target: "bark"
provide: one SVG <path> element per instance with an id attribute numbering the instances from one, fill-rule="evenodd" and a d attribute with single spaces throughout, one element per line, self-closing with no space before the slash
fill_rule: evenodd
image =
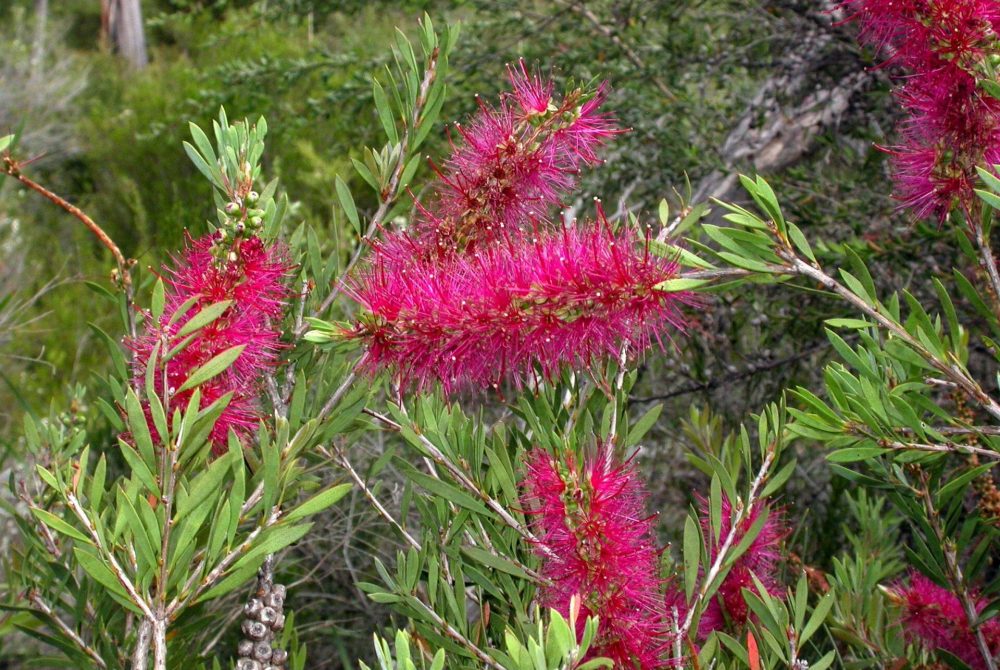
<path id="1" fill-rule="evenodd" d="M 691 202 L 700 202 L 712 197 L 724 200 L 743 200 L 737 173 L 742 170 L 765 175 L 779 172 L 805 158 L 815 146 L 815 139 L 827 130 L 836 126 L 879 72 L 867 69 L 861 63 L 851 36 L 836 26 L 836 16 L 816 8 L 809 8 L 802 13 L 803 30 L 779 60 L 773 74 L 763 82 L 744 114 L 737 119 L 721 148 L 723 165 L 700 180 L 691 198 Z"/>
<path id="2" fill-rule="evenodd" d="M 102 0 L 102 31 L 104 39 L 111 45 L 113 49 L 130 63 L 134 67 L 138 69 L 144 68 L 148 62 L 140 0 Z"/>

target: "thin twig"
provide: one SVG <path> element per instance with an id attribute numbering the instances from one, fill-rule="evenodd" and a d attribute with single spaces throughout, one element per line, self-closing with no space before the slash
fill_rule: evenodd
<path id="1" fill-rule="evenodd" d="M 791 263 L 795 273 L 808 277 L 840 296 L 860 311 L 872 318 L 881 326 L 903 341 L 935 368 L 945 375 L 948 379 L 962 389 L 990 414 L 995 418 L 1000 419 L 1000 404 L 986 393 L 978 383 L 964 373 L 958 366 L 939 359 L 899 324 L 868 303 L 817 267 L 807 263 L 792 252 L 778 249 L 778 253 Z"/>
<path id="2" fill-rule="evenodd" d="M 88 656 L 102 669 L 107 668 L 107 665 L 101 656 L 81 638 L 79 634 L 62 621 L 47 603 L 42 599 L 40 595 L 36 590 L 32 589 L 28 594 L 28 598 L 32 604 L 51 619 L 62 632 L 68 637 Z"/>
<path id="3" fill-rule="evenodd" d="M 979 253 L 980 264 L 989 279 L 991 291 L 989 291 L 995 314 L 1000 318 L 1000 277 L 990 243 L 981 224 L 978 220 L 978 212 L 973 212 L 968 218 Z"/>
<path id="4" fill-rule="evenodd" d="M 365 496 L 380 515 L 398 531 L 411 547 L 422 552 L 422 546 L 388 511 L 376 497 L 354 468 L 347 457 L 339 449 L 335 456 L 329 454 L 323 447 L 319 447 L 320 452 L 332 456 L 341 467 L 345 469 L 351 478 L 363 492 Z"/>
<path id="5" fill-rule="evenodd" d="M 140 595 L 136 587 L 125 573 L 119 562 L 106 546 L 74 493 L 68 492 L 66 496 L 67 503 L 80 522 L 86 529 L 94 544 L 103 556 L 115 577 L 124 588 L 130 599 L 140 610 L 146 618 L 152 621 L 156 619 L 146 600 Z"/>
<path id="6" fill-rule="evenodd" d="M 745 502 L 739 509 L 736 517 L 732 522 L 729 530 L 713 561 L 691 603 L 684 621 L 678 630 L 678 638 L 685 639 L 692 624 L 694 616 L 701 602 L 707 597 L 710 586 L 715 581 L 729 557 L 729 553 L 746 519 L 750 517 L 758 501 L 759 492 L 768 478 L 769 472 L 777 452 L 777 441 L 775 440 L 769 447 L 764 459 L 751 485 Z"/>
<path id="7" fill-rule="evenodd" d="M 412 132 L 416 127 L 427 100 L 427 96 L 437 76 L 439 50 L 435 48 L 429 56 L 422 81 L 408 123 L 404 126 L 399 145 L 399 157 L 388 182 L 380 194 L 380 203 L 356 249 L 344 270 L 316 312 L 317 316 L 324 314 L 344 288 L 344 280 L 358 262 L 369 242 L 380 228 L 400 193 L 402 173 L 408 160 Z M 297 339 L 305 332 L 306 324 L 301 324 L 294 333 Z"/>
<path id="8" fill-rule="evenodd" d="M 84 212 L 63 198 L 36 182 L 21 173 L 21 164 L 8 153 L 2 156 L 3 172 L 16 179 L 28 188 L 41 195 L 80 221 L 112 254 L 115 260 L 117 268 L 116 282 L 120 285 L 125 295 L 128 307 L 126 311 L 128 324 L 129 335 L 135 339 L 136 333 L 135 322 L 131 307 L 133 300 L 133 288 L 131 278 L 131 268 L 134 264 L 133 260 L 126 259 L 118 246 L 105 231 Z"/>
<path id="9" fill-rule="evenodd" d="M 421 432 L 415 431 L 420 442 L 424 449 L 437 464 L 441 466 L 465 489 L 477 497 L 507 525 L 519 534 L 534 547 L 546 547 L 531 531 L 515 519 L 502 504 L 483 490 L 469 477 L 467 473 L 449 459 Z M 403 405 L 399 405 L 403 414 L 409 418 Z M 371 415 L 376 416 L 373 411 Z"/>
<path id="10" fill-rule="evenodd" d="M 929 527 L 933 531 L 945 557 L 946 576 L 953 591 L 960 601 L 968 622 L 973 629 L 979 651 L 984 660 L 988 670 L 997 670 L 997 663 L 984 637 L 981 626 L 977 624 L 978 614 L 975 604 L 966 587 L 964 577 L 958 562 L 954 543 L 946 534 L 940 523 L 939 513 L 934 506 L 934 501 L 928 486 L 928 475 L 921 469 L 920 474 L 922 485 L 916 492 L 924 507 Z"/>
<path id="11" fill-rule="evenodd" d="M 1000 452 L 998 452 L 975 446 L 955 443 L 935 444 L 904 442 L 887 440 L 877 440 L 880 447 L 896 450 L 911 450 L 944 453 L 951 453 L 974 454 L 995 461 L 1000 462 Z"/>

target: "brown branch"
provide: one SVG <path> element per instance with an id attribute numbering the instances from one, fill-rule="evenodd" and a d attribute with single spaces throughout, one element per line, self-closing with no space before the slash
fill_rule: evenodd
<path id="1" fill-rule="evenodd" d="M 4 173 L 15 178 L 28 188 L 38 193 L 82 222 L 91 232 L 112 254 L 118 267 L 118 280 L 124 288 L 131 285 L 131 279 L 128 269 L 135 263 L 126 259 L 119 248 L 106 232 L 84 212 L 63 198 L 36 182 L 21 173 L 21 165 L 9 155 L 4 155 L 3 160 Z"/>
<path id="2" fill-rule="evenodd" d="M 56 614 L 41 597 L 38 592 L 33 589 L 28 593 L 28 598 L 35 607 L 50 618 L 64 635 L 71 639 L 82 651 L 96 663 L 99 668 L 107 668 L 107 664 L 99 654 L 81 638 L 79 634 L 71 628 L 63 621 Z"/>
<path id="3" fill-rule="evenodd" d="M 958 562 L 956 549 L 953 541 L 947 536 L 941 523 L 938 511 L 934 506 L 933 497 L 929 489 L 927 472 L 920 470 L 921 488 L 915 491 L 923 504 L 928 524 L 935 535 L 945 559 L 945 572 L 949 585 L 961 604 L 969 625 L 973 630 L 977 646 L 988 670 L 997 670 L 997 663 L 984 637 L 981 626 L 977 624 L 978 614 L 975 603 L 966 588 L 964 576 Z"/>

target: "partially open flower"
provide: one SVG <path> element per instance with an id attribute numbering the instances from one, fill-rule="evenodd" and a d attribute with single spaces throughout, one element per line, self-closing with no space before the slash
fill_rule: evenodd
<path id="1" fill-rule="evenodd" d="M 888 590 L 892 598 L 902 609 L 901 620 L 906 636 L 930 649 L 941 649 L 960 659 L 974 670 L 983 670 L 987 667 L 966 613 L 959 598 L 952 592 L 939 586 L 920 573 L 911 570 L 909 586 L 898 585 Z M 1000 620 L 994 617 L 982 624 L 980 630 L 989 651 L 995 656 L 1000 653 Z M 977 614 L 987 605 L 987 599 L 972 595 L 974 606 Z"/>
<path id="2" fill-rule="evenodd" d="M 159 395 L 169 398 L 170 407 L 185 407 L 194 389 L 178 391 L 193 372 L 217 355 L 235 346 L 243 346 L 242 351 L 229 368 L 199 386 L 203 408 L 230 392 L 232 398 L 212 429 L 210 440 L 216 453 L 224 453 L 230 430 L 242 439 L 255 429 L 261 417 L 258 398 L 265 376 L 273 371 L 281 348 L 279 324 L 289 293 L 285 283 L 291 267 L 282 248 L 265 245 L 258 237 L 240 238 L 230 243 L 222 242 L 214 236 L 207 235 L 196 240 L 188 239 L 184 252 L 165 273 L 165 307 L 159 323 L 150 324 L 148 332 L 131 343 L 134 353 L 133 369 L 137 384 L 142 385 L 146 375 L 146 367 L 158 342 L 162 343 L 159 360 L 166 351 L 185 340 L 177 335 L 187 322 L 204 308 L 223 301 L 231 301 L 230 306 L 217 318 L 198 330 L 182 349 L 166 363 L 165 377 L 160 368 L 153 372 L 153 384 Z M 177 311 L 187 308 L 183 315 L 170 324 Z M 225 244 L 226 252 L 219 258 L 218 244 Z"/>

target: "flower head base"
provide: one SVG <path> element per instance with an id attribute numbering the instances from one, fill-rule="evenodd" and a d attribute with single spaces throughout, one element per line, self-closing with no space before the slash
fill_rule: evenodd
<path id="1" fill-rule="evenodd" d="M 596 360 L 618 355 L 623 345 L 633 352 L 642 352 L 655 341 L 662 345 L 666 328 L 684 326 L 678 307 L 691 299 L 688 294 L 662 292 L 656 285 L 677 275 L 677 263 L 653 255 L 630 228 L 616 235 L 604 220 L 594 224 L 538 233 L 536 238 L 512 240 L 469 254 L 445 259 L 400 261 L 417 243 L 403 234 L 377 244 L 371 265 L 353 280 L 349 292 L 369 313 L 347 335 L 368 344 L 363 366 L 371 372 L 389 368 L 401 385 L 423 388 L 438 380 L 446 393 L 463 388 L 497 386 L 506 378 L 519 386 L 535 376 L 554 377 L 564 365 L 588 366 Z"/>
<path id="2" fill-rule="evenodd" d="M 580 627 L 588 615 L 600 616 L 598 635 L 590 655 L 611 658 L 615 668 L 664 668 L 666 630 L 658 567 L 659 552 L 652 540 L 652 518 L 644 514 L 645 493 L 632 463 L 615 463 L 609 448 L 580 468 L 571 458 L 562 463 L 543 449 L 537 449 L 528 454 L 526 475 L 523 482 L 523 504 L 533 520 L 531 525 L 538 539 L 537 553 L 542 559 L 542 575 L 549 581 L 540 590 L 540 603 L 568 616 L 572 597 L 579 596 L 581 605 Z"/>
<path id="3" fill-rule="evenodd" d="M 902 607 L 901 621 L 907 638 L 920 643 L 930 649 L 941 649 L 960 659 L 974 670 L 984 670 L 987 666 L 978 647 L 967 616 L 959 598 L 953 593 L 937 585 L 925 576 L 911 571 L 909 587 L 900 585 L 888 590 L 890 597 Z M 995 657 L 1000 651 L 1000 621 L 995 617 L 981 625 L 980 629 L 987 647 Z M 986 606 L 987 599 L 973 597 L 977 614 Z"/>
<path id="4" fill-rule="evenodd" d="M 886 150 L 893 156 L 899 200 L 919 217 L 934 216 L 943 221 L 955 207 L 969 214 L 975 201 L 976 167 L 1000 162 L 1000 101 L 985 93 L 978 82 L 991 75 L 986 61 L 1000 54 L 1000 6 L 993 0 L 847 0 L 844 4 L 860 24 L 860 40 L 892 53 L 889 61 L 910 70 L 897 96 L 910 117 L 902 124 L 900 144 Z"/>
<path id="5" fill-rule="evenodd" d="M 151 324 L 148 332 L 131 343 L 134 353 L 134 372 L 137 383 L 142 384 L 155 347 L 160 344 L 158 362 L 165 352 L 185 340 L 177 335 L 189 320 L 206 307 L 225 301 L 232 303 L 219 317 L 194 332 L 183 348 L 166 362 L 165 374 L 158 364 L 153 374 L 154 389 L 169 399 L 170 407 L 185 407 L 194 389 L 178 391 L 193 372 L 217 355 L 235 346 L 243 346 L 241 353 L 225 371 L 199 386 L 202 407 L 206 407 L 227 394 L 233 394 L 209 436 L 216 455 L 225 451 L 230 430 L 242 439 L 254 430 L 261 417 L 257 399 L 264 376 L 276 365 L 281 347 L 278 326 L 288 293 L 285 280 L 290 268 L 282 248 L 268 247 L 258 237 L 240 238 L 226 245 L 215 234 L 188 241 L 183 254 L 165 274 L 165 307 L 159 323 Z M 219 260 L 219 248 L 224 245 L 227 249 Z M 170 322 L 181 310 L 183 315 Z"/>

